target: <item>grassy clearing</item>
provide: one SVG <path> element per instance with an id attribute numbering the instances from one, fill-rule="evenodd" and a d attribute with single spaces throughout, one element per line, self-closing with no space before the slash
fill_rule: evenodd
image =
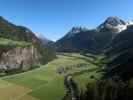
<path id="1" fill-rule="evenodd" d="M 28 100 L 29 97 L 33 97 L 34 98 L 33 100 L 36 98 L 39 100 L 61 100 L 64 96 L 66 92 L 64 84 L 64 78 L 63 74 L 60 74 L 56 71 L 60 68 L 67 68 L 68 73 L 72 73 L 73 74 L 78 72 L 79 73 L 75 75 L 74 78 L 78 84 L 80 88 L 85 88 L 85 86 L 88 82 L 88 81 L 92 82 L 94 80 L 90 79 L 90 77 L 92 74 L 97 75 L 94 73 L 96 72 L 90 69 L 96 69 L 97 67 L 97 66 L 87 61 L 89 60 L 86 59 L 90 59 L 90 58 L 77 54 L 62 54 L 64 55 L 59 55 L 58 58 L 51 62 L 37 69 L 19 74 L 8 76 L 1 78 L 0 82 L 0 93 L 2 92 L 1 87 L 4 87 L 4 90 L 9 90 L 7 89 L 9 88 L 4 85 L 5 83 L 10 85 L 11 84 L 15 84 L 12 86 L 13 85 L 9 86 L 13 88 L 13 90 L 19 91 L 20 89 L 15 87 L 14 85 L 16 84 L 16 86 L 24 87 L 25 91 L 18 93 L 16 98 L 20 98 L 15 100 Z M 87 66 L 85 67 L 78 67 L 76 66 L 80 64 Z M 13 95 L 13 96 L 9 98 L 15 98 L 15 95 Z M 1 99 L 4 100 L 10 100 L 8 99 Z M 0 94 L 0 97 L 4 96 Z M 11 91 L 13 94 L 14 92 L 15 91 Z M 10 91 L 8 93 L 10 94 Z M 5 96 L 8 97 L 8 96 L 9 95 Z M 92 71 L 89 71 L 90 70 Z M 30 90 L 27 90 L 28 89 Z"/>
<path id="2" fill-rule="evenodd" d="M 10 46 L 23 47 L 30 46 L 32 44 L 24 41 L 16 41 L 9 39 L 4 38 L 0 38 L 0 46 Z"/>

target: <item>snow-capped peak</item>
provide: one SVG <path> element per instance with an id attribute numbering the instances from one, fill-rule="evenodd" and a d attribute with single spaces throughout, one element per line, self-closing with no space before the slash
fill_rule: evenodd
<path id="1" fill-rule="evenodd" d="M 109 24 L 113 26 L 124 25 L 126 25 L 126 22 L 122 20 L 115 16 L 111 17 L 109 17 L 105 20 L 104 24 Z"/>
<path id="2" fill-rule="evenodd" d="M 128 22 L 124 21 L 117 17 L 108 17 L 105 21 L 105 22 L 100 25 L 97 29 L 99 31 L 103 31 L 108 30 L 112 32 L 119 33 L 124 30 L 127 29 L 127 26 L 133 24 L 133 22 L 132 21 Z"/>

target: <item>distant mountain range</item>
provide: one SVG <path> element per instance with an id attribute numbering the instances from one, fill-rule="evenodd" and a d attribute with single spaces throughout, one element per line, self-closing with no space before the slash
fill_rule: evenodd
<path id="1" fill-rule="evenodd" d="M 115 40 L 113 39 L 118 35 L 129 29 L 128 27 L 132 25 L 133 23 L 132 21 L 127 22 L 117 17 L 108 17 L 105 21 L 96 28 L 94 29 L 88 30 L 90 29 L 79 27 L 74 27 L 62 38 L 58 40 L 55 44 L 56 50 L 59 52 L 85 52 L 96 53 L 100 53 L 104 51 L 105 49 L 105 48 L 109 47 L 110 43 Z"/>

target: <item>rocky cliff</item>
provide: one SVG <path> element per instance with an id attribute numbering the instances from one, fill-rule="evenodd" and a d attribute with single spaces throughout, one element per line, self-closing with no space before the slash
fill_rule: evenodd
<path id="1" fill-rule="evenodd" d="M 10 47 L 6 48 L 8 47 L 2 48 L 0 50 L 0 69 L 1 71 L 5 71 L 7 72 L 12 70 L 15 71 L 13 70 L 25 71 L 30 69 L 40 64 L 39 60 L 41 57 L 41 56 L 37 49 L 33 46 L 30 46 L 26 47 L 18 47 L 12 48 L 14 47 Z"/>
<path id="2" fill-rule="evenodd" d="M 55 57 L 55 53 L 50 49 L 43 45 L 44 43 L 44 42 L 42 43 L 41 39 L 36 36 L 34 32 L 33 32 L 29 29 L 23 26 L 20 26 L 13 24 L 2 17 L 0 15 L 0 76 L 2 72 L 10 73 L 14 73 L 28 70 L 36 67 L 41 64 L 45 64 L 49 61 L 53 60 Z"/>

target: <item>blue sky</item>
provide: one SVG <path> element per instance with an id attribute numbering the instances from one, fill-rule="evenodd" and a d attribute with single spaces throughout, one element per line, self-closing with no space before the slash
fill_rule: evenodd
<path id="1" fill-rule="evenodd" d="M 81 26 L 89 28 L 93 28 L 100 24 L 101 23 L 109 16 L 117 16 L 125 20 L 133 20 L 133 0 L 0 0 L 0 15 L 17 25 L 21 25 L 25 26 L 29 28 L 34 32 L 37 33 L 42 34 L 48 38 L 54 40 L 56 40 L 60 38 L 66 34 L 73 26 Z"/>

